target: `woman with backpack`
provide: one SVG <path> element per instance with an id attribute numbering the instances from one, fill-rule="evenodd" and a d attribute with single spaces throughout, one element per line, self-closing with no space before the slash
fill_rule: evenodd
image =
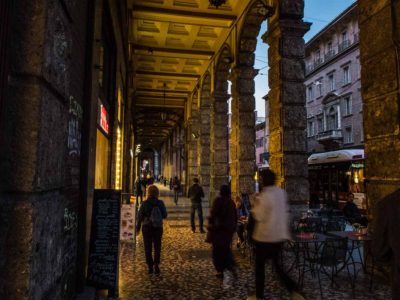
<path id="1" fill-rule="evenodd" d="M 137 226 L 136 230 L 138 234 L 142 228 L 144 250 L 145 252 L 146 262 L 148 266 L 148 273 L 150 274 L 154 273 L 159 275 L 160 271 L 159 264 L 160 264 L 161 244 L 163 229 L 163 219 L 167 218 L 167 213 L 165 205 L 163 201 L 158 199 L 159 191 L 155 185 L 149 185 L 147 189 L 147 198 L 140 207 L 138 214 Z M 154 257 L 153 259 L 152 249 L 154 245 Z"/>

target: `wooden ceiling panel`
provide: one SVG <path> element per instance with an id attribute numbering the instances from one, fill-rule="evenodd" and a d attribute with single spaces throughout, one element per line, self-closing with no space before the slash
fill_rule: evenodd
<path id="1" fill-rule="evenodd" d="M 233 26 L 251 0 L 227 0 L 227 3 L 217 9 L 209 5 L 209 1 L 205 0 L 131 0 L 130 44 L 133 51 L 133 61 L 135 65 L 135 100 L 138 141 L 154 145 L 160 145 L 183 119 L 185 103 L 210 65 L 210 61 L 219 50 L 228 36 Z M 160 116 L 167 113 L 167 119 L 163 120 Z M 157 123 L 160 128 L 155 129 Z"/>

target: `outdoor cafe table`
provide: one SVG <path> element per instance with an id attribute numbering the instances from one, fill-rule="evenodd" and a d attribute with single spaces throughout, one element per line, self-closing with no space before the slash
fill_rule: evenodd
<path id="1" fill-rule="evenodd" d="M 364 245 L 372 240 L 372 238 L 370 234 L 365 234 L 359 233 L 355 231 L 331 231 L 326 234 L 343 238 L 347 238 L 351 243 L 351 248 L 349 249 L 349 253 L 354 264 L 354 259 L 353 254 L 354 250 L 358 249 L 358 254 L 360 258 L 360 262 L 362 266 L 364 271 L 366 271 L 366 266 L 364 258 L 361 254 L 360 248 L 360 244 Z M 368 255 L 370 255 L 369 251 L 367 251 L 365 257 L 366 259 Z M 368 250 L 365 246 L 363 250 Z"/>
<path id="2" fill-rule="evenodd" d="M 292 239 L 288 243 L 289 247 L 292 249 L 295 256 L 295 261 L 290 265 L 289 271 L 296 267 L 299 271 L 299 284 L 303 285 L 304 273 L 304 267 L 307 261 L 313 260 L 317 256 L 320 249 L 326 240 L 326 239 L 330 237 L 320 233 L 301 233 L 297 232 L 292 234 Z"/>

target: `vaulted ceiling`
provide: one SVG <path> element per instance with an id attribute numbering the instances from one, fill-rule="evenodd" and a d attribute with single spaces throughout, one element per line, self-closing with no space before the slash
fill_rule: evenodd
<path id="1" fill-rule="evenodd" d="M 185 102 L 207 69 L 212 59 L 224 43 L 236 21 L 247 5 L 250 0 L 229 0 L 217 9 L 209 4 L 209 0 L 132 0 L 130 30 L 130 47 L 136 73 L 135 80 L 135 105 L 141 111 L 137 119 L 138 130 L 141 126 L 140 120 L 148 120 L 150 116 L 156 116 L 156 112 L 161 110 L 173 115 L 179 115 L 182 119 Z M 143 127 L 138 135 L 139 142 L 154 144 L 155 139 L 151 137 L 153 129 Z M 164 133 L 168 132 L 165 127 Z M 162 138 L 156 140 L 162 141 Z M 173 129 L 169 128 L 169 132 Z"/>

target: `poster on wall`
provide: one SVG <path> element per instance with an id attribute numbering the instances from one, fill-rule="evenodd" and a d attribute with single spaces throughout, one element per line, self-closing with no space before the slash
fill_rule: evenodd
<path id="1" fill-rule="evenodd" d="M 134 242 L 136 234 L 135 235 L 136 213 L 136 203 L 132 204 L 123 204 L 121 208 L 121 219 L 120 236 L 120 240 L 123 241 Z"/>
<path id="2" fill-rule="evenodd" d="M 117 292 L 118 287 L 119 243 L 120 222 L 121 202 L 121 191 L 106 189 L 96 189 L 94 192 L 92 217 L 92 221 L 87 279 L 89 284 L 99 289 L 107 289 L 113 292 Z"/>

